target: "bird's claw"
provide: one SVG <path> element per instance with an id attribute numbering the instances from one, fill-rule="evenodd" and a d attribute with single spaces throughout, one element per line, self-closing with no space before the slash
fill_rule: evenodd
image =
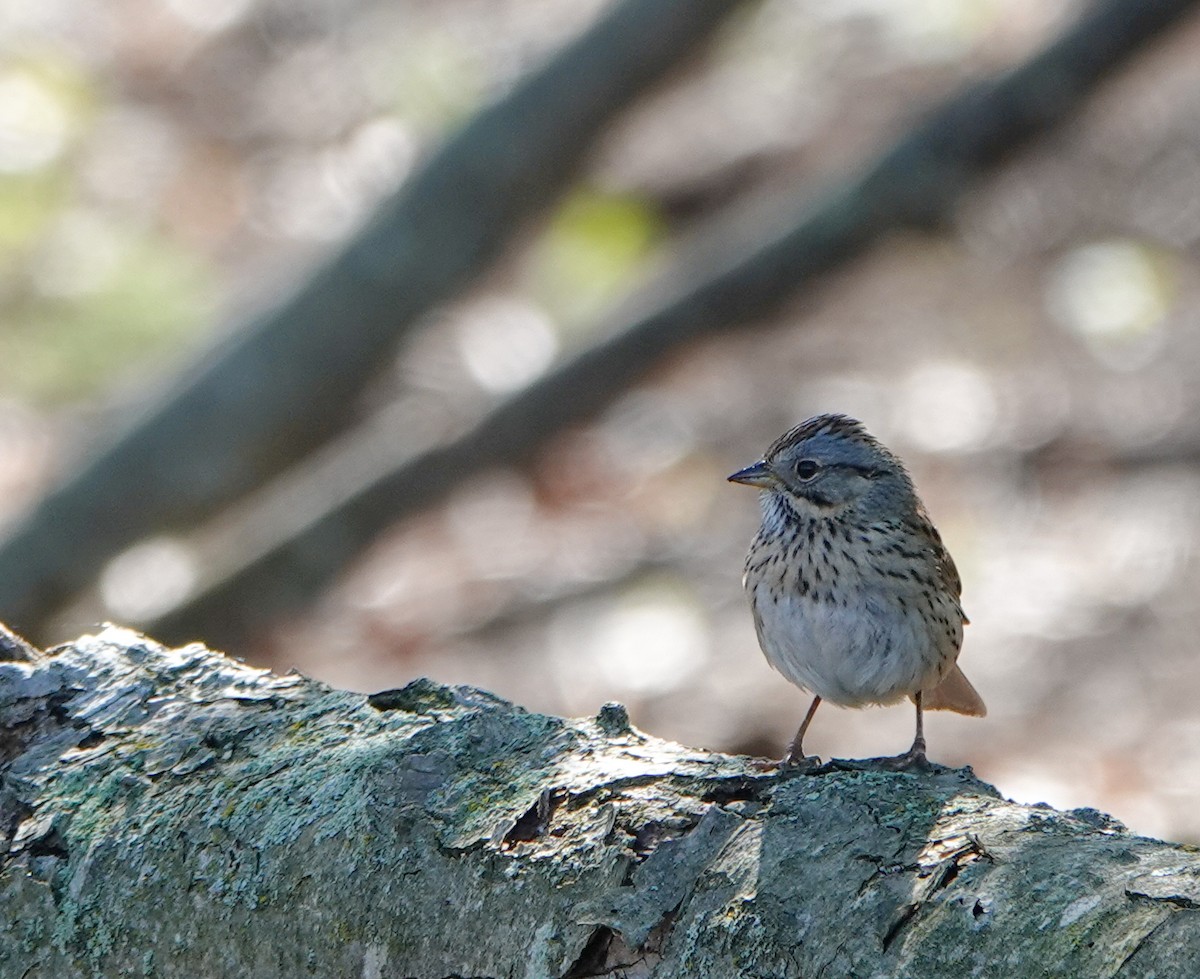
<path id="1" fill-rule="evenodd" d="M 795 755 L 790 752 L 778 763 L 778 769 L 782 772 L 814 773 L 824 765 L 823 760 L 819 757 L 814 755 L 810 756 L 801 754 Z"/>
<path id="2" fill-rule="evenodd" d="M 891 771 L 906 771 L 929 772 L 934 768 L 927 758 L 924 746 L 914 745 L 908 752 L 895 756 L 878 759 L 881 768 Z"/>

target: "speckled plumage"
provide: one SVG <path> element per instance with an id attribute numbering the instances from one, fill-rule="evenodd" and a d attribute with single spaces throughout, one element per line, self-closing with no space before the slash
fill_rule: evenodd
<path id="1" fill-rule="evenodd" d="M 761 488 L 762 523 L 748 553 L 744 579 L 760 643 L 769 662 L 789 680 L 823 700 L 849 707 L 893 703 L 909 695 L 918 703 L 918 736 L 906 761 L 923 756 L 922 706 L 982 715 L 984 704 L 956 666 L 966 620 L 959 601 L 962 586 L 955 565 L 927 514 L 901 461 L 854 420 L 842 415 L 821 415 L 804 422 L 772 443 L 761 461 L 729 478 Z M 802 736 L 818 699 L 798 734 L 788 758 L 800 752 Z"/>

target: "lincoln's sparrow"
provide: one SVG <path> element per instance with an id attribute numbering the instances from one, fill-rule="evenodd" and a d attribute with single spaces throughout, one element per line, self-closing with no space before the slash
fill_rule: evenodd
<path id="1" fill-rule="evenodd" d="M 977 716 L 986 714 L 983 701 L 956 664 L 967 620 L 960 605 L 961 580 L 902 463 L 857 421 L 842 415 L 819 415 L 786 432 L 767 449 L 764 459 L 730 476 L 729 480 L 761 488 L 762 523 L 748 553 L 744 577 L 759 641 L 769 663 L 792 682 L 815 695 L 782 763 L 812 767 L 820 761 L 804 757 L 802 739 L 822 699 L 850 707 L 893 703 L 909 695 L 916 705 L 916 735 L 910 751 L 887 761 L 894 768 L 926 765 L 922 709 L 946 709 Z"/>

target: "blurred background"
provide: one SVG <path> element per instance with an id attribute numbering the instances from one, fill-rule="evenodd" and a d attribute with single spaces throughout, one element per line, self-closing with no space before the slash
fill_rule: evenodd
<path id="1" fill-rule="evenodd" d="M 756 261 L 766 244 L 798 231 L 935 108 L 1033 58 L 1093 9 L 1067 0 L 793 0 L 689 5 L 537 0 L 47 0 L 0 5 L 0 620 L 47 646 L 114 619 L 173 642 L 201 639 L 254 663 L 369 692 L 422 676 L 485 687 L 535 710 L 579 716 L 619 699 L 642 730 L 698 747 L 779 756 L 808 702 L 762 660 L 740 584 L 742 559 L 759 517 L 754 493 L 724 482 L 787 427 L 818 411 L 850 412 L 903 457 L 958 563 L 970 625 L 961 662 L 991 709 L 986 720 L 930 715 L 931 757 L 973 768 L 1015 800 L 1102 808 L 1142 833 L 1200 843 L 1200 563 L 1200 17 L 1182 15 L 1104 70 L 1086 94 L 1051 81 L 1032 101 L 1059 120 L 1031 143 L 1002 133 L 985 160 L 894 191 L 912 198 L 895 221 L 871 218 L 849 247 L 815 245 L 812 267 Z M 826 757 L 895 754 L 910 743 L 911 707 L 820 712 L 806 747 Z M 719 299 L 704 286 L 741 267 L 744 292 Z M 638 329 L 659 339 L 608 352 Z M 238 445 L 231 463 L 210 446 Z"/>

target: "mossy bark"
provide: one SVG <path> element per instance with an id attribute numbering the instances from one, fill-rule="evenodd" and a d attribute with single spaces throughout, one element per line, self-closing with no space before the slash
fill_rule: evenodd
<path id="1" fill-rule="evenodd" d="M 44 655 L 0 634 L 0 854 L 0 979 L 107 976 L 540 977 L 1081 976 L 1200 976 L 1200 852 L 1134 835 L 1094 810 L 1064 812 L 1009 803 L 965 769 L 913 774 L 834 769 L 813 775 L 766 772 L 751 760 L 686 749 L 634 731 L 619 707 L 608 706 L 593 720 L 566 720 L 529 713 L 482 691 L 421 681 L 371 698 L 248 667 L 196 645 L 172 650 L 112 627 Z"/>

